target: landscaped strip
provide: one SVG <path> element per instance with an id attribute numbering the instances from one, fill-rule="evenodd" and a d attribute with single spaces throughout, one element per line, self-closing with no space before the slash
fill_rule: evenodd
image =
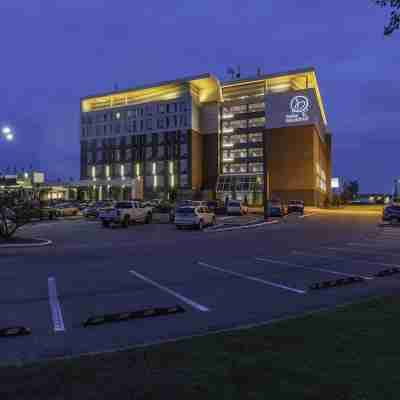
<path id="1" fill-rule="evenodd" d="M 390 297 L 338 308 L 334 311 L 313 314 L 252 329 L 205 336 L 139 349 L 24 366 L 0 368 L 0 398 L 21 399 L 42 399 L 69 398 L 79 400 L 119 398 L 117 399 L 262 399 L 353 400 L 398 399 L 400 391 L 400 379 L 397 371 L 400 364 L 400 353 L 398 342 L 400 323 L 400 297 Z"/>

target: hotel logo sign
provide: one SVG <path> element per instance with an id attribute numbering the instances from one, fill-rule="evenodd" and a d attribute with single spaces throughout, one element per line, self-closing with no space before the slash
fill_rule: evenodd
<path id="1" fill-rule="evenodd" d="M 300 122 L 309 121 L 310 118 L 308 113 L 311 109 L 311 105 L 310 101 L 308 97 L 301 95 L 293 97 L 290 101 L 289 107 L 291 113 L 286 115 L 285 119 L 287 124 L 295 123 Z"/>

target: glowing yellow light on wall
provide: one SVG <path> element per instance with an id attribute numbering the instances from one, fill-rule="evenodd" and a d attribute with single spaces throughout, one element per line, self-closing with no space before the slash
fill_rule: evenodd
<path id="1" fill-rule="evenodd" d="M 157 186 L 157 177 L 158 176 L 154 175 L 154 188 L 158 187 Z"/>
<path id="2" fill-rule="evenodd" d="M 171 175 L 171 187 L 173 188 L 175 185 L 175 176 L 173 175 Z"/>
<path id="3" fill-rule="evenodd" d="M 140 174 L 140 165 L 138 162 L 136 165 L 136 175 L 139 176 Z"/>
<path id="4" fill-rule="evenodd" d="M 172 174 L 173 174 L 174 165 L 172 160 L 171 162 L 170 160 L 169 165 L 169 173 Z"/>
<path id="5" fill-rule="evenodd" d="M 92 179 L 95 180 L 96 180 L 96 167 L 94 166 L 93 165 L 91 169 L 92 175 Z"/>
<path id="6" fill-rule="evenodd" d="M 156 173 L 156 164 L 154 161 L 152 164 L 152 172 L 154 176 Z"/>

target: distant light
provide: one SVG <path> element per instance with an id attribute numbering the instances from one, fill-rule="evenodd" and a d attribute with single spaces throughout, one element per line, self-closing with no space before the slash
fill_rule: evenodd
<path id="1" fill-rule="evenodd" d="M 2 128 L 2 133 L 5 135 L 11 134 L 11 128 L 7 126 L 6 126 Z"/>
<path id="2" fill-rule="evenodd" d="M 24 175 L 25 179 L 28 179 L 28 173 L 25 172 Z"/>
<path id="3" fill-rule="evenodd" d="M 14 135 L 11 133 L 7 133 L 5 137 L 7 141 L 12 141 L 14 139 Z"/>

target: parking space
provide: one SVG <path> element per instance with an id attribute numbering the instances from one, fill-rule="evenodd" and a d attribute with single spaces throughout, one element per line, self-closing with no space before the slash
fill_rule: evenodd
<path id="1" fill-rule="evenodd" d="M 400 276 L 377 278 L 376 273 L 388 267 L 400 265 L 400 250 L 396 242 L 400 235 L 400 230 L 377 229 L 372 219 L 366 222 L 362 229 L 356 227 L 352 219 L 340 221 L 338 226 L 332 217 L 301 218 L 293 215 L 277 224 L 241 231 L 224 232 L 219 235 L 207 235 L 198 231 L 186 232 L 177 231 L 172 224 L 139 224 L 126 229 L 103 229 L 97 221 L 89 222 L 85 220 L 63 221 L 25 229 L 25 233 L 35 232 L 54 241 L 55 245 L 39 251 L 26 249 L 23 254 L 12 251 L 2 251 L 3 260 L 7 260 L 0 271 L 0 328 L 15 325 L 29 326 L 33 331 L 30 337 L 0 340 L 0 353 L 7 353 L 6 359 L 23 359 L 27 354 L 39 358 L 47 355 L 74 354 L 84 351 L 96 351 L 168 339 L 251 323 L 256 323 L 347 301 L 398 285 Z M 181 314 L 139 319 L 93 327 L 83 327 L 83 321 L 92 316 L 128 312 L 181 305 L 185 311 Z M 314 291 L 310 288 L 315 284 L 352 277 L 363 277 L 364 281 L 341 287 L 331 287 L 327 290 Z M 247 221 L 255 216 L 229 218 L 221 221 Z M 329 227 L 329 236 L 324 235 Z"/>

